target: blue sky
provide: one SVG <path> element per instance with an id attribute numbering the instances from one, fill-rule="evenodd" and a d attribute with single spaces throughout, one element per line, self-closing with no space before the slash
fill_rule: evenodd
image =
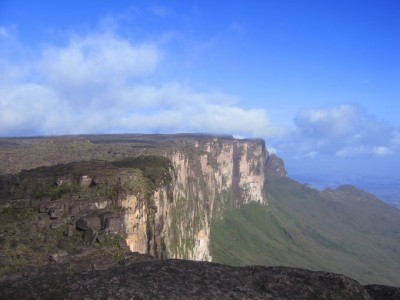
<path id="1" fill-rule="evenodd" d="M 271 150 L 285 159 L 289 172 L 299 179 L 328 178 L 321 186 L 379 176 L 399 181 L 400 122 L 400 1 L 325 0 L 305 1 L 270 0 L 260 1 L 36 1 L 0 0 L 0 104 L 0 136 L 16 136 L 54 134 L 150 132 L 163 133 L 188 132 L 230 133 L 240 137 L 263 137 Z"/>

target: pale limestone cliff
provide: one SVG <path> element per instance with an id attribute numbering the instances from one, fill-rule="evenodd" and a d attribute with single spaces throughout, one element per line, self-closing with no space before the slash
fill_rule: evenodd
<path id="1" fill-rule="evenodd" d="M 172 167 L 170 171 L 172 179 L 169 184 L 157 188 L 153 194 L 148 196 L 147 200 L 141 196 L 128 195 L 121 203 L 124 210 L 124 224 L 127 242 L 131 250 L 143 253 L 149 253 L 159 257 L 182 258 L 196 260 L 211 260 L 209 243 L 211 222 L 215 218 L 220 218 L 225 209 L 236 208 L 251 201 L 266 203 L 263 187 L 265 176 L 265 167 L 267 155 L 264 142 L 260 140 L 238 140 L 230 138 L 216 138 L 188 139 L 183 146 L 167 154 L 172 163 Z"/>

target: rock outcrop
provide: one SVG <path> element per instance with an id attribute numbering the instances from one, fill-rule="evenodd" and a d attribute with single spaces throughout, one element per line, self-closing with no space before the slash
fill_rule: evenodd
<path id="1" fill-rule="evenodd" d="M 73 274 L 41 272 L 35 277 L 21 278 L 0 283 L 1 296 L 5 299 L 172 299 L 320 299 L 366 300 L 379 299 L 391 300 L 397 299 L 399 289 L 381 286 L 365 288 L 356 281 L 345 276 L 326 272 L 315 272 L 302 269 L 281 267 L 232 267 L 205 262 L 198 262 L 179 260 L 149 261 L 116 266 L 108 269 L 89 272 L 78 272 Z"/>

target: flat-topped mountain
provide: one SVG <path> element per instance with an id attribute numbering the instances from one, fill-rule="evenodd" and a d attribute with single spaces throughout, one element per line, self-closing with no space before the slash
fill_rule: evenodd
<path id="1" fill-rule="evenodd" d="M 400 286 L 400 259 L 399 246 L 400 211 L 388 206 L 373 196 L 350 186 L 343 186 L 336 190 L 318 191 L 289 179 L 282 160 L 267 152 L 264 141 L 259 139 L 236 139 L 230 136 L 190 135 L 97 135 L 0 139 L 0 275 L 3 281 L 23 276 L 34 277 L 52 270 L 62 274 L 71 274 L 120 268 L 124 261 L 136 261 L 132 253 L 139 253 L 163 260 L 173 258 L 219 262 L 234 265 L 281 265 L 334 272 L 351 276 L 364 284 L 375 283 Z"/>

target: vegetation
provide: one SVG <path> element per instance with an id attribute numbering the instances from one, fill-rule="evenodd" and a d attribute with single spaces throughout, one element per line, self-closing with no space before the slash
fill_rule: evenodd
<path id="1" fill-rule="evenodd" d="M 400 253 L 398 248 L 400 239 L 400 211 L 391 208 L 367 194 L 354 189 L 344 190 L 329 190 L 320 192 L 286 178 L 267 181 L 266 191 L 269 202 L 267 206 L 251 203 L 237 210 L 228 211 L 222 220 L 213 223 L 211 229 L 211 249 L 213 261 L 233 265 L 247 265 L 251 264 L 292 266 L 318 270 L 324 270 L 348 275 L 364 283 L 379 283 L 400 286 Z M 365 202 L 360 204 L 361 198 Z"/>
<path id="2" fill-rule="evenodd" d="M 10 271 L 15 271 L 29 263 L 39 265 L 48 260 L 48 253 L 52 251 L 57 244 L 57 237 L 62 236 L 62 232 L 55 231 L 52 236 L 52 240 L 48 237 L 48 243 L 44 243 L 46 236 L 46 232 L 42 228 L 38 228 L 35 224 L 36 211 L 29 209 L 20 209 L 8 208 L 0 213 L 0 245 L 1 243 L 0 252 L 1 261 L 0 270 L 0 274 Z"/>
<path id="3" fill-rule="evenodd" d="M 48 198 L 52 200 L 56 200 L 61 198 L 64 194 L 71 192 L 74 188 L 70 185 L 59 185 L 51 184 L 47 186 L 39 185 L 37 185 L 32 192 L 31 196 L 36 199 L 39 199 Z"/>

